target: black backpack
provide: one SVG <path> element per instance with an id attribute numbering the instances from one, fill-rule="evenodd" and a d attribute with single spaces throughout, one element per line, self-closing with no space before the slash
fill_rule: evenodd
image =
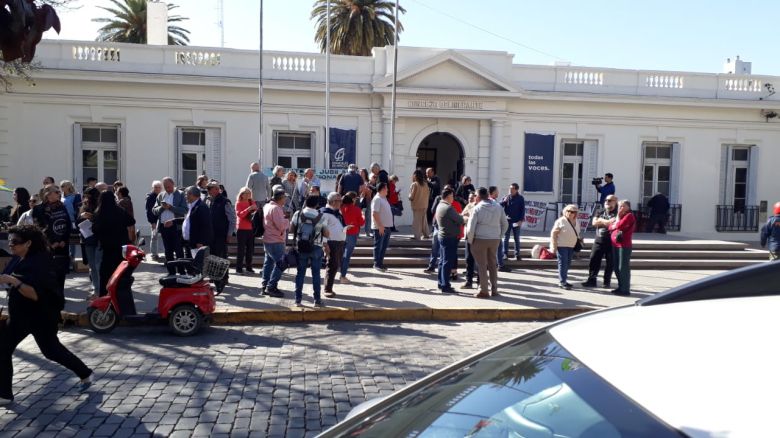
<path id="1" fill-rule="evenodd" d="M 305 216 L 302 211 L 299 212 L 298 223 L 295 236 L 297 250 L 302 253 L 311 253 L 315 247 L 316 234 L 317 236 L 316 227 L 322 217 L 322 213 L 319 213 L 316 217 L 312 218 Z"/>
<path id="2" fill-rule="evenodd" d="M 259 209 L 252 214 L 251 221 L 253 229 L 254 237 L 262 237 L 264 234 L 264 215 L 262 209 Z"/>

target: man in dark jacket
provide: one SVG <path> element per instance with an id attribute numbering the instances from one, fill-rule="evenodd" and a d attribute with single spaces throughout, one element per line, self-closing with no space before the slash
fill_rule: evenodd
<path id="1" fill-rule="evenodd" d="M 666 234 L 665 226 L 667 222 L 670 208 L 669 200 L 664 194 L 658 193 L 650 199 L 647 205 L 650 209 L 649 218 L 646 228 L 646 233 L 651 233 L 655 227 L 656 223 L 660 234 Z"/>
<path id="2" fill-rule="evenodd" d="M 452 204 L 454 200 L 454 191 L 450 189 L 445 189 L 441 194 L 441 198 L 436 210 L 435 216 L 435 220 L 437 224 L 438 239 L 440 246 L 440 253 L 438 287 L 442 293 L 457 293 L 452 287 L 450 282 L 452 270 L 457 266 L 458 248 L 459 237 L 461 232 L 461 227 L 464 223 L 463 217 L 453 208 Z"/>
<path id="3" fill-rule="evenodd" d="M 515 256 L 517 261 L 521 260 L 520 246 L 521 226 L 525 219 L 525 205 L 524 198 L 519 192 L 519 185 L 516 183 L 512 183 L 509 188 L 509 194 L 499 203 L 503 208 L 509 224 L 509 226 L 505 234 L 503 242 L 503 259 L 507 259 L 509 252 L 508 248 L 509 244 L 510 234 L 513 235 L 515 247 Z M 504 261 L 500 259 L 499 268 L 503 268 Z"/>
<path id="4" fill-rule="evenodd" d="M 158 218 L 158 229 L 161 235 L 163 241 L 166 261 L 172 261 L 183 257 L 181 225 L 182 220 L 188 211 L 187 206 L 187 202 L 184 195 L 176 189 L 175 181 L 170 176 L 162 179 L 163 189 L 158 196 L 153 212 Z M 169 274 L 174 274 L 176 269 L 168 268 Z M 183 268 L 179 272 L 184 273 Z"/>
<path id="5" fill-rule="evenodd" d="M 198 186 L 189 186 L 185 192 L 189 211 L 184 220 L 182 232 L 184 241 L 187 242 L 187 256 L 192 257 L 191 250 L 200 248 L 204 246 L 210 246 L 213 241 L 213 228 L 211 222 L 211 216 L 209 208 L 200 198 L 201 194 Z"/>
<path id="6" fill-rule="evenodd" d="M 770 217 L 761 231 L 761 246 L 765 248 L 768 244 L 769 256 L 770 261 L 780 261 L 780 202 L 776 202 L 773 209 L 774 216 Z"/>
<path id="7" fill-rule="evenodd" d="M 596 236 L 591 249 L 589 267 L 589 275 L 587 281 L 583 282 L 581 286 L 588 287 L 597 287 L 596 280 L 600 271 L 602 258 L 606 258 L 606 265 L 604 271 L 604 287 L 609 289 L 613 270 L 613 256 L 611 239 L 608 227 L 612 220 L 617 217 L 617 197 L 614 195 L 609 195 L 606 199 L 604 206 L 599 215 L 593 218 L 593 224 L 596 229 Z"/>
<path id="8" fill-rule="evenodd" d="M 227 243 L 234 233 L 236 224 L 236 215 L 235 210 L 231 202 L 221 190 L 219 182 L 215 180 L 211 180 L 207 186 L 208 196 L 206 200 L 206 204 L 209 208 L 211 223 L 213 231 L 213 239 L 210 248 L 210 254 L 226 259 L 228 258 L 227 247 Z M 228 281 L 226 276 L 225 281 Z"/>
<path id="9" fill-rule="evenodd" d="M 432 210 L 433 204 L 435 199 L 441 195 L 442 191 L 442 187 L 440 179 L 435 173 L 435 169 L 429 167 L 426 171 L 426 176 L 430 189 L 429 201 L 427 213 L 427 217 L 429 225 L 432 229 L 432 224 L 435 210 Z"/>

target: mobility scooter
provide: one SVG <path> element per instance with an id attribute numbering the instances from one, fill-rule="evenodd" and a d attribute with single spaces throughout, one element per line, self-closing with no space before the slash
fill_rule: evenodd
<path id="1" fill-rule="evenodd" d="M 131 288 L 134 280 L 132 274 L 146 255 L 141 249 L 133 245 L 125 245 L 122 249 L 124 259 L 113 273 L 107 285 L 107 295 L 91 300 L 87 310 L 88 323 L 94 332 L 107 333 L 114 329 L 121 319 L 132 321 L 155 319 L 167 320 L 169 327 L 174 334 L 181 336 L 189 336 L 197 333 L 215 311 L 215 291 L 208 281 L 221 282 L 227 273 L 229 264 L 227 260 L 210 255 L 207 246 L 194 251 L 193 259 L 183 259 L 167 262 L 165 266 L 186 271 L 186 274 L 178 274 L 166 275 L 159 280 L 162 287 L 159 295 L 158 306 L 153 312 L 139 315 L 136 311 Z"/>

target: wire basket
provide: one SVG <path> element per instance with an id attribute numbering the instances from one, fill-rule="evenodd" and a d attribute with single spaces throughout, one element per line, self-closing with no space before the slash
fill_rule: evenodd
<path id="1" fill-rule="evenodd" d="M 202 275 L 211 279 L 212 280 L 220 280 L 224 278 L 228 271 L 230 263 L 228 260 L 212 255 L 205 258 L 203 265 Z"/>

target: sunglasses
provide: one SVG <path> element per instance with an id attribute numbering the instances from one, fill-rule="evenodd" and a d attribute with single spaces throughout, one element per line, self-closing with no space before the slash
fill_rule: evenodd
<path id="1" fill-rule="evenodd" d="M 10 247 L 20 245 L 26 242 L 23 241 L 18 239 L 9 239 L 8 242 L 8 246 Z"/>

